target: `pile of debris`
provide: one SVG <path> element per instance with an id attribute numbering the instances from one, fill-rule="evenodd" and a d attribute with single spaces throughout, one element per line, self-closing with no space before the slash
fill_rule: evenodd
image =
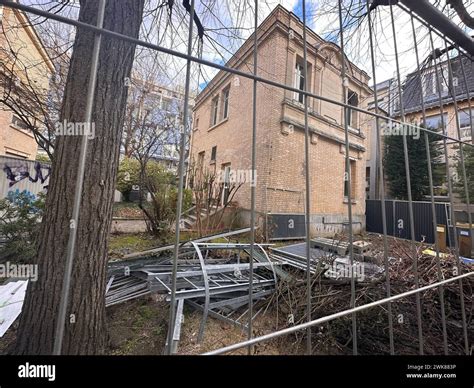
<path id="1" fill-rule="evenodd" d="M 177 316 L 174 332 L 173 341 L 178 341 L 179 337 L 183 304 L 186 303 L 196 309 L 202 311 L 203 315 L 198 340 L 202 340 L 208 315 L 247 329 L 248 319 L 248 305 L 250 298 L 249 293 L 251 278 L 250 265 L 253 265 L 252 292 L 252 300 L 256 303 L 263 300 L 274 293 L 277 280 L 275 268 L 262 245 L 255 244 L 252 262 L 250 255 L 251 244 L 197 242 L 191 241 L 180 248 L 177 266 L 176 283 Z M 165 294 L 167 302 L 171 300 L 173 266 L 172 255 L 161 252 L 158 257 L 145 258 L 113 262 L 109 263 L 106 296 L 106 306 L 110 306 L 153 293 Z M 252 318 L 253 320 L 262 311 L 257 309 Z"/>
<path id="2" fill-rule="evenodd" d="M 270 257 L 275 260 L 279 260 L 292 276 L 288 281 L 280 281 L 270 305 L 274 310 L 276 319 L 274 331 L 305 322 L 307 318 L 307 289 L 302 270 L 306 269 L 306 245 L 271 249 Z M 397 295 L 415 288 L 415 278 L 413 266 L 415 256 L 418 262 L 419 287 L 435 283 L 439 280 L 437 258 L 425 253 L 427 245 L 422 243 L 417 244 L 416 257 L 409 241 L 389 237 L 389 273 L 391 285 L 391 295 Z M 311 319 L 315 319 L 351 308 L 350 302 L 351 290 L 350 281 L 343 282 L 344 276 L 339 277 L 339 281 L 331 281 L 323 276 L 329 270 L 322 270 L 311 275 Z M 358 345 L 359 354 L 390 354 L 387 305 L 379 306 L 356 313 Z M 395 354 L 419 354 L 416 300 L 415 295 L 391 303 Z M 369 277 L 370 281 L 356 281 L 356 305 L 362 305 L 387 297 L 385 272 L 383 264 L 376 264 L 383 262 L 383 236 L 369 235 L 370 251 L 354 254 L 354 259 L 380 268 L 381 272 Z M 354 335 L 352 331 L 351 316 L 347 315 L 312 329 L 313 354 L 351 354 Z M 444 354 L 440 294 L 439 288 L 434 288 L 420 294 L 424 350 L 426 354 Z M 446 314 L 446 325 L 449 354 L 464 354 L 460 282 L 452 282 L 443 287 L 444 302 Z M 466 313 L 469 344 L 474 342 L 474 278 L 463 279 L 463 290 Z M 445 253 L 441 259 L 440 268 L 442 279 L 447 279 L 457 274 L 472 271 L 472 267 L 462 263 L 460 268 L 454 254 Z M 311 267 L 315 270 L 318 262 L 333 262 L 338 260 L 337 247 L 345 246 L 343 238 L 333 241 L 334 249 L 315 251 L 321 256 L 313 261 Z M 292 347 L 288 353 L 305 351 L 306 330 L 293 333 Z"/>
<path id="3" fill-rule="evenodd" d="M 25 296 L 28 280 L 13 280 L 1 286 L 0 287 L 0 338 L 3 336 L 20 314 Z"/>
<path id="4" fill-rule="evenodd" d="M 369 251 L 371 244 L 364 241 L 357 241 L 352 244 L 353 248 L 353 262 L 351 263 L 349 252 L 350 245 L 346 242 L 339 240 L 323 238 L 315 238 L 310 241 L 310 257 L 309 268 L 312 275 L 316 274 L 329 282 L 335 282 L 337 283 L 350 281 L 351 277 L 354 276 L 356 282 L 370 282 L 380 279 L 384 273 L 384 268 L 377 263 L 381 262 L 378 258 L 371 256 Z M 286 266 L 305 271 L 308 269 L 307 252 L 307 243 L 300 243 L 277 248 L 270 247 L 270 257 L 273 261 L 281 264 L 284 269 Z"/>
<path id="5" fill-rule="evenodd" d="M 277 247 L 263 244 L 255 244 L 252 258 L 250 253 L 251 245 L 247 243 L 210 243 L 214 239 L 227 236 L 222 234 L 183 243 L 180 247 L 176 275 L 176 319 L 172 334 L 172 350 L 176 352 L 182 325 L 184 303 L 203 313 L 197 341 L 202 340 L 207 318 L 213 317 L 245 329 L 248 325 L 249 315 L 248 309 L 250 288 L 252 282 L 253 319 L 263 311 L 275 311 L 275 330 L 305 322 L 307 318 L 307 245 L 303 243 Z M 315 238 L 310 241 L 311 320 L 350 308 L 351 280 L 356 282 L 356 306 L 386 298 L 386 273 L 384 264 L 382 236 L 370 235 L 365 241 L 355 241 L 352 245 L 352 260 L 350 253 L 351 247 L 345 236 L 335 239 Z M 143 258 L 138 254 L 109 264 L 106 305 L 110 306 L 153 293 L 162 294 L 168 302 L 171 297 L 173 266 L 171 245 L 148 251 Z M 357 313 L 357 327 L 359 354 L 389 354 L 388 319 L 386 305 Z M 392 303 L 393 328 L 396 354 L 417 354 L 417 314 L 415 297 L 408 297 Z M 314 354 L 351 354 L 353 338 L 351 316 L 346 316 L 313 329 Z M 409 241 L 389 238 L 389 272 L 392 296 L 414 288 L 413 253 Z M 432 289 L 422 294 L 423 329 L 426 354 L 443 354 L 439 289 Z M 446 318 L 450 353 L 459 354 L 463 353 L 459 283 L 450 283 L 444 287 Z M 419 243 L 416 250 L 420 287 L 438 281 L 437 259 L 426 252 L 427 244 Z M 470 343 L 474 332 L 472 319 L 474 299 L 472 295 L 473 278 L 463 282 Z M 445 279 L 452 276 L 457 262 L 452 254 L 447 253 L 442 256 L 441 270 Z M 287 351 L 299 353 L 304 346 L 305 330 L 292 334 L 294 348 Z M 232 235 L 249 231 L 245 229 L 227 233 Z M 251 262 L 253 267 L 253 278 L 251 282 Z"/>

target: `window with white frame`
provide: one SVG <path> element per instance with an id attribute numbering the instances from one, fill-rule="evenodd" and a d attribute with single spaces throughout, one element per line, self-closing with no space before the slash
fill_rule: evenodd
<path id="1" fill-rule="evenodd" d="M 357 110 L 349 109 L 347 111 L 347 116 L 348 126 L 349 126 L 353 128 L 357 128 L 358 125 L 357 120 Z M 351 90 L 348 90 L 348 96 L 347 101 L 348 105 L 355 107 L 359 106 L 359 101 L 357 93 Z"/>
<path id="2" fill-rule="evenodd" d="M 294 87 L 299 90 L 304 91 L 305 85 L 305 76 L 304 67 L 302 63 L 298 61 L 297 60 L 295 67 L 295 78 Z M 295 100 L 296 100 L 300 103 L 304 103 L 304 94 L 302 93 L 296 93 L 295 91 Z"/>
<path id="3" fill-rule="evenodd" d="M 464 109 L 459 112 L 459 121 L 461 133 L 461 137 L 463 138 L 467 137 L 471 137 L 471 123 L 474 122 L 474 109 L 468 110 L 470 109 Z"/>
<path id="4" fill-rule="evenodd" d="M 217 124 L 218 122 L 218 113 L 219 97 L 217 96 L 213 98 L 211 104 L 211 126 L 213 126 Z"/>
<path id="5" fill-rule="evenodd" d="M 445 127 L 447 123 L 447 115 L 445 112 L 443 119 L 442 121 L 442 118 L 440 114 L 426 117 L 426 121 L 424 124 L 425 127 L 432 130 L 437 131 L 441 131 L 443 126 L 443 120 L 444 122 Z"/>
<path id="6" fill-rule="evenodd" d="M 468 109 L 464 109 L 466 110 L 461 110 L 459 113 L 459 119 L 460 127 L 462 128 L 471 127 L 471 116 L 472 114 L 472 119 L 474 122 L 474 109 L 471 110 L 471 115 Z"/>
<path id="7" fill-rule="evenodd" d="M 229 110 L 229 100 L 230 90 L 230 86 L 229 86 L 225 88 L 222 94 L 222 100 L 223 104 L 222 111 L 222 119 L 226 119 L 228 118 Z"/>

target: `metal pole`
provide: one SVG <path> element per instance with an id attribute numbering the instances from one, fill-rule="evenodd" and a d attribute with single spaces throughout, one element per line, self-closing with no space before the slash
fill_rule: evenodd
<path id="1" fill-rule="evenodd" d="M 429 2 L 429 0 L 400 0 L 404 5 L 414 12 L 418 14 L 432 26 L 434 27 L 446 36 L 449 36 L 451 40 L 452 40 L 472 55 L 474 55 L 474 42 L 472 38 L 443 13 Z"/>
<path id="2" fill-rule="evenodd" d="M 445 35 L 436 30 L 432 29 L 432 26 L 429 24 L 423 19 L 417 15 L 412 13 L 414 12 L 409 8 L 399 2 L 398 4 L 397 4 L 399 8 L 412 15 L 414 19 L 415 19 L 421 24 L 427 28 L 432 30 L 433 33 L 442 38 L 444 38 Z M 474 57 L 470 54 L 464 51 L 461 51 L 462 55 L 469 59 L 471 61 L 473 61 Z"/>
<path id="3" fill-rule="evenodd" d="M 465 71 L 463 60 L 463 58 L 460 58 L 460 64 L 463 76 L 464 82 L 466 86 L 466 93 L 468 104 L 469 113 L 469 117 L 471 136 L 471 144 L 474 140 L 474 133 L 473 110 L 472 106 L 470 93 L 469 89 L 469 85 L 467 81 L 467 77 Z M 473 227 L 472 223 L 472 219 L 469 226 L 470 230 L 471 240 L 471 246 L 473 250 L 474 248 L 474 237 L 472 231 Z M 461 53 L 459 47 L 457 47 L 458 52 Z M 471 71 L 472 69 L 472 61 L 471 63 Z"/>
<path id="4" fill-rule="evenodd" d="M 457 133 L 459 140 L 459 149 L 462 174 L 463 174 L 463 183 L 466 200 L 466 208 L 468 215 L 468 219 L 469 225 L 472 225 L 472 221 L 470 199 L 466 170 L 465 164 L 464 153 L 463 147 L 461 142 L 461 133 L 459 117 L 459 110 L 457 100 L 456 92 L 453 81 L 454 74 L 453 72 L 451 59 L 449 56 L 448 51 L 446 51 L 448 68 L 449 75 L 448 77 L 449 89 L 451 94 L 453 98 L 454 109 L 456 113 L 455 116 L 455 120 Z M 468 102 L 469 108 L 471 105 L 469 98 L 469 93 L 467 90 Z M 445 39 L 445 47 L 447 50 L 447 42 Z M 458 55 L 460 62 L 462 62 L 462 58 Z"/>
<path id="5" fill-rule="evenodd" d="M 67 310 L 69 299 L 71 278 L 75 252 L 77 232 L 82 195 L 88 143 L 88 134 L 82 134 L 78 169 L 77 171 L 72 216 L 68 241 L 65 265 L 65 269 L 59 305 L 58 316 L 55 331 L 55 338 L 53 348 L 53 354 L 57 356 L 61 354 L 65 328 Z M 90 131 L 97 75 L 99 56 L 101 45 L 102 35 L 97 31 L 94 37 L 94 44 L 92 52 L 90 74 L 87 93 L 85 116 L 84 120 Z M 98 29 L 102 28 L 104 17 L 106 0 L 99 0 L 98 7 L 97 21 L 96 23 Z"/>
<path id="6" fill-rule="evenodd" d="M 436 261 L 438 277 L 438 281 L 442 281 L 443 279 L 441 268 L 439 249 L 439 240 L 437 232 L 437 221 L 436 208 L 434 196 L 433 181 L 431 162 L 431 154 L 428 134 L 425 131 L 424 136 L 427 159 L 427 163 L 430 191 L 430 197 L 433 225 L 434 238 L 435 242 Z M 440 305 L 442 321 L 443 340 L 444 352 L 446 356 L 448 353 L 448 346 L 445 307 L 444 294 L 444 289 L 442 285 L 439 288 Z M 412 33 L 414 41 L 415 53 L 417 65 L 417 76 L 421 83 L 423 80 L 420 65 L 418 47 L 416 36 L 413 13 L 410 11 L 412 29 Z M 426 110 L 423 92 L 422 91 L 421 96 L 422 113 L 423 123 L 426 123 Z"/>
<path id="7" fill-rule="evenodd" d="M 382 151 L 380 127 L 379 118 L 375 118 L 376 124 L 376 134 L 377 140 L 376 147 L 378 158 L 378 165 L 380 181 L 381 208 L 382 214 L 383 237 L 384 253 L 384 264 L 386 276 L 386 291 L 388 299 L 391 295 L 390 268 L 388 257 L 387 225 L 386 216 L 384 178 L 383 163 L 381 155 Z M 375 58 L 373 43 L 373 36 L 371 15 L 370 8 L 370 0 L 367 0 L 367 11 L 369 30 L 369 38 L 371 57 L 371 62 L 374 87 L 374 100 L 376 112 L 379 112 L 378 92 L 376 87 L 377 83 L 376 79 Z M 389 336 L 390 350 L 390 354 L 394 356 L 394 344 L 393 323 L 392 306 L 389 302 L 387 307 L 388 311 Z"/>
<path id="8" fill-rule="evenodd" d="M 186 139 L 187 134 L 189 130 L 189 98 L 191 63 L 190 57 L 192 50 L 192 41 L 195 0 L 191 0 L 191 8 L 189 14 L 189 24 L 187 50 L 188 56 L 186 67 L 184 105 L 183 120 L 180 147 L 179 168 L 179 182 L 177 203 L 175 229 L 175 240 L 173 260 L 170 307 L 170 315 L 168 331 L 168 346 L 165 353 L 172 355 L 172 343 L 173 331 L 175 323 L 176 301 L 177 270 L 178 262 L 180 238 L 180 222 L 182 209 L 184 176 L 184 166 Z"/>
<path id="9" fill-rule="evenodd" d="M 446 55 L 447 59 L 448 71 L 448 87 L 452 95 L 455 113 L 455 120 L 457 132 L 459 140 L 459 150 L 462 174 L 463 174 L 463 181 L 464 191 L 466 199 L 466 204 L 468 215 L 468 219 L 469 225 L 472 225 L 472 220 L 470 208 L 470 204 L 469 191 L 466 171 L 464 157 L 464 152 L 463 147 L 460 141 L 461 139 L 461 135 L 459 117 L 459 112 L 456 95 L 456 91 L 454 87 L 453 80 L 454 73 L 452 69 L 451 58 L 449 57 L 449 53 L 446 49 Z M 464 320 L 463 323 L 463 327 L 465 346 L 465 350 L 466 354 L 469 354 L 469 347 L 467 331 L 467 324 L 464 325 Z M 461 262 L 458 253 L 458 261 L 459 271 L 461 271 Z M 446 38 L 444 41 L 447 50 L 447 44 Z M 456 233 L 455 240 L 458 238 Z M 461 313 L 465 313 L 465 311 Z M 462 282 L 461 285 L 462 288 Z"/>
<path id="10" fill-rule="evenodd" d="M 409 162 L 407 141 L 405 131 L 403 131 L 403 142 L 404 158 L 407 186 L 407 190 L 409 213 L 409 220 L 411 239 L 411 245 L 414 263 L 415 281 L 415 285 L 418 289 L 419 285 L 418 262 L 416 247 L 413 206 L 411 187 L 410 169 Z M 395 24 L 393 12 L 393 7 L 390 3 L 390 11 L 394 44 L 397 79 L 398 93 L 400 102 L 400 113 L 402 118 L 402 122 L 405 122 L 405 117 L 403 103 L 403 95 L 401 85 L 401 80 L 399 62 L 397 43 Z M 423 336 L 421 310 L 421 301 L 420 294 L 416 294 L 417 323 L 418 327 L 419 351 L 420 355 L 424 354 L 423 345 Z"/>
<path id="11" fill-rule="evenodd" d="M 310 162 L 309 137 L 308 114 L 308 97 L 304 95 L 304 116 L 305 138 L 305 209 L 306 243 L 306 281 L 307 303 L 307 321 L 310 322 L 311 318 L 312 305 L 311 300 L 311 251 L 310 247 L 311 233 L 310 227 L 311 225 L 311 199 Z M 304 89 L 306 93 L 308 90 L 308 77 L 307 54 L 307 43 L 306 20 L 306 0 L 303 0 L 302 6 L 303 28 L 303 44 L 304 78 Z M 308 326 L 306 336 L 306 353 L 311 356 L 312 353 L 312 340 L 311 327 Z"/>
<path id="12" fill-rule="evenodd" d="M 253 335 L 253 265 L 254 255 L 255 233 L 255 222 L 256 200 L 256 182 L 255 178 L 256 162 L 256 139 L 257 117 L 257 82 L 255 78 L 253 81 L 253 86 L 252 137 L 251 162 L 252 167 L 251 194 L 251 198 L 250 233 L 251 237 L 250 256 L 249 291 L 248 325 L 248 339 L 250 340 Z M 254 22 L 254 26 L 253 69 L 254 77 L 257 73 L 258 45 L 258 0 L 255 0 Z M 249 356 L 252 352 L 252 346 L 249 344 L 248 351 Z"/>
<path id="13" fill-rule="evenodd" d="M 249 345 L 273 339 L 305 329 L 309 326 L 312 327 L 339 318 L 375 307 L 381 306 L 400 299 L 435 288 L 448 283 L 466 278 L 474 275 L 474 271 L 455 277 L 425 286 L 396 295 L 389 298 L 386 298 L 350 309 L 336 313 L 308 322 L 277 331 L 258 337 L 256 337 L 251 340 L 235 344 L 209 352 L 203 354 L 205 355 L 216 355 L 225 353 L 242 348 Z"/>
<path id="14" fill-rule="evenodd" d="M 472 106 L 470 92 L 466 74 L 463 61 L 461 57 L 460 59 L 460 63 L 464 81 L 464 83 L 466 86 L 466 94 L 468 103 L 469 111 L 470 122 L 471 138 L 471 144 L 474 140 L 474 126 L 472 110 Z M 460 54 L 461 53 L 458 46 L 457 50 Z M 472 61 L 471 63 L 471 75 L 472 73 Z"/>
<path id="15" fill-rule="evenodd" d="M 355 308 L 355 288 L 354 267 L 353 248 L 352 197 L 352 191 L 350 167 L 350 155 L 348 119 L 349 109 L 345 106 L 343 115 L 345 135 L 345 163 L 346 167 L 345 176 L 345 182 L 347 182 L 348 200 L 348 213 L 349 249 L 349 253 L 351 269 L 351 299 L 350 304 L 351 308 Z M 338 1 L 339 21 L 340 43 L 341 49 L 341 66 L 342 86 L 343 100 L 344 104 L 347 104 L 348 80 L 346 76 L 344 47 L 343 30 L 343 24 L 341 0 Z M 353 354 L 358 355 L 357 332 L 357 323 L 355 311 L 352 315 Z"/>
<path id="16" fill-rule="evenodd" d="M 449 156 L 446 138 L 443 136 L 443 145 L 445 157 L 447 182 L 450 202 L 450 212 L 455 236 L 454 241 L 455 255 L 459 272 L 461 269 L 459 255 L 459 249 L 457 235 L 456 218 L 454 208 L 454 201 L 451 177 L 451 172 L 449 166 Z M 433 63 L 436 82 L 437 82 L 438 95 L 441 117 L 441 123 L 443 134 L 447 134 L 447 126 L 444 117 L 444 113 L 441 89 L 441 83 L 438 72 L 437 60 L 433 56 Z M 465 346 L 465 352 L 469 351 L 468 347 L 467 330 L 466 317 L 464 301 L 464 296 L 462 280 L 459 279 L 461 312 Z M 435 51 L 433 38 L 430 28 L 429 32 L 431 47 L 433 54 Z M 448 236 L 449 234 L 449 224 L 448 226 Z"/>

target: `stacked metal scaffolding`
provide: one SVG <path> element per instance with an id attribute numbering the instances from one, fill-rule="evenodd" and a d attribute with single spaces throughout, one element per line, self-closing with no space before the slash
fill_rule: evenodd
<path id="1" fill-rule="evenodd" d="M 174 262 L 171 256 L 166 254 L 160 257 L 117 261 L 109 264 L 106 297 L 106 306 L 110 306 L 153 293 L 165 294 L 167 301 L 185 302 L 203 313 L 198 339 L 202 341 L 207 317 L 211 316 L 244 328 L 248 330 L 248 322 L 244 319 L 251 307 L 241 312 L 242 308 L 249 305 L 249 292 L 253 302 L 263 300 L 274 291 L 277 280 L 275 269 L 276 263 L 271 262 L 262 245 L 256 244 L 256 249 L 251 253 L 251 244 L 225 243 L 201 243 L 191 242 L 181 248 L 178 260 Z M 170 330 L 174 334 L 181 324 L 183 319 L 173 321 Z M 174 339 L 168 343 L 176 349 L 178 338 L 173 334 L 169 337 Z M 250 279 L 251 267 L 254 276 Z M 183 309 L 179 305 L 173 309 Z M 253 313 L 252 320 L 257 316 Z M 176 263 L 176 272 L 173 271 Z M 249 291 L 252 283 L 252 292 Z"/>
<path id="2" fill-rule="evenodd" d="M 0 4 L 88 30 L 96 34 L 96 53 L 100 47 L 100 36 L 106 36 L 127 41 L 146 48 L 187 60 L 184 108 L 185 130 L 182 135 L 179 169 L 179 188 L 175 242 L 173 258 L 128 268 L 131 276 L 119 272 L 126 270 L 126 266 L 110 266 L 107 299 L 109 305 L 150 292 L 163 292 L 168 295 L 171 303 L 167 353 L 172 354 L 179 331 L 176 322 L 180 323 L 184 300 L 203 311 L 202 333 L 207 314 L 247 327 L 249 340 L 211 352 L 219 354 L 245 347 L 250 351 L 253 344 L 302 330 L 307 330 L 307 354 L 311 353 L 311 327 L 348 315 L 352 315 L 353 353 L 357 355 L 357 312 L 382 305 L 387 308 L 391 354 L 395 354 L 391 303 L 402 298 L 416 297 L 419 354 L 423 354 L 422 309 L 422 292 L 434 288 L 438 288 L 442 314 L 444 350 L 448 354 L 443 286 L 450 282 L 459 282 L 464 347 L 467 355 L 469 348 L 462 283 L 465 278 L 472 276 L 474 272 L 460 274 L 449 279 L 442 279 L 440 269 L 439 241 L 435 243 L 439 282 L 423 287 L 419 286 L 417 260 L 414 254 L 413 268 L 415 283 L 414 289 L 399 295 L 391 295 L 390 277 L 386 276 L 386 298 L 361 306 L 356 306 L 355 278 L 351 277 L 350 309 L 316 319 L 311 318 L 311 274 L 314 270 L 310 252 L 311 202 L 319 199 L 310 197 L 308 99 L 316 99 L 344 108 L 345 147 L 347 182 L 350 191 L 348 110 L 353 110 L 375 118 L 379 152 L 381 148 L 380 120 L 396 124 L 406 124 L 403 103 L 403 91 L 397 44 L 397 30 L 392 8 L 398 7 L 410 14 L 418 73 L 422 73 L 414 24 L 414 19 L 429 32 L 432 52 L 431 61 L 436 70 L 444 56 L 450 76 L 450 91 L 457 107 L 452 77 L 451 49 L 472 62 L 473 49 L 472 40 L 453 26 L 449 19 L 438 14 L 434 18 L 432 6 L 426 1 L 405 0 L 396 5 L 389 5 L 395 52 L 394 68 L 396 73 L 400 106 L 400 120 L 387 117 L 380 112 L 377 90 L 374 90 L 375 112 L 348 105 L 344 40 L 344 23 L 343 0 L 338 0 L 342 88 L 344 92 L 342 102 L 310 92 L 306 83 L 303 91 L 257 75 L 258 42 L 258 0 L 255 1 L 255 23 L 252 73 L 212 62 L 192 55 L 194 0 L 191 5 L 187 54 L 103 29 L 99 16 L 97 27 L 11 1 L 0 0 Z M 251 191 L 251 243 L 243 245 L 234 245 L 231 250 L 239 252 L 238 257 L 221 257 L 211 264 L 214 252 L 230 249 L 221 245 L 193 243 L 187 246 L 180 246 L 179 222 L 181 217 L 185 151 L 184 143 L 189 117 L 190 66 L 193 62 L 253 80 L 253 128 L 251 141 L 253 175 L 256 167 L 256 126 L 257 83 L 268 85 L 304 95 L 305 131 L 305 162 L 306 262 L 300 261 L 298 266 L 306 269 L 308 293 L 306 323 L 259 337 L 253 339 L 252 322 L 254 315 L 254 300 L 265 297 L 277 281 L 274 269 L 263 249 L 255 243 L 255 187 Z M 447 150 L 447 140 L 471 148 L 471 143 L 461 141 L 459 119 L 456 119 L 457 139 L 448 135 L 442 114 L 442 134 L 422 127 L 427 151 L 434 228 L 436 228 L 432 174 L 427 136 L 431 134 L 443 142 L 452 221 L 456 229 L 456 222 L 453 203 L 453 190 Z M 72 232 L 64 282 L 55 348 L 55 353 L 60 354 L 72 263 L 74 256 L 75 236 Z M 413 250 L 415 245 L 409 159 L 406 135 L 403 136 L 403 148 L 408 190 L 409 213 Z M 367 14 L 372 71 L 372 80 L 376 85 L 375 70 L 376 62 L 371 16 L 371 2 L 367 0 Z M 352 216 L 352 203 L 348 200 L 349 263 L 354 264 Z M 384 236 L 384 256 L 385 274 L 389 272 L 385 206 L 381 206 Z M 303 26 L 304 65 L 307 70 L 306 7 L 302 0 Z M 469 218 L 470 206 L 462 146 L 460 152 Z M 233 318 L 231 312 L 246 304 L 248 308 L 246 322 L 240 317 Z M 381 179 L 381 201 L 385 202 L 383 161 L 379 158 L 378 168 Z M 81 159 L 76 190 L 76 199 L 81 197 L 83 163 Z M 443 108 L 439 75 L 435 70 L 441 113 Z M 88 90 L 88 108 L 92 103 L 94 84 L 91 80 Z M 444 41 L 444 47 L 435 47 L 433 37 L 434 33 Z M 463 67 L 463 80 L 458 80 L 468 88 L 468 81 Z M 459 248 L 456 241 L 455 252 L 460 271 Z M 92 80 L 95 76 L 96 64 L 93 60 L 91 68 Z M 425 104 L 422 99 L 423 118 L 426 118 Z M 84 142 L 81 155 L 85 154 L 87 142 Z M 424 21 L 422 9 L 429 11 Z M 241 263 L 241 255 L 251 259 Z M 75 220 L 79 211 L 78 204 L 75 208 Z M 102 10 L 106 0 L 100 0 Z M 472 109 L 469 120 L 473 123 Z"/>

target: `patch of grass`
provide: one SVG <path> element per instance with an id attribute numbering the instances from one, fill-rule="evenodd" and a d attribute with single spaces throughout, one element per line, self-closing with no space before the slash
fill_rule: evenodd
<path id="1" fill-rule="evenodd" d="M 126 249 L 137 251 L 149 249 L 155 247 L 159 245 L 159 241 L 147 234 L 118 234 L 109 236 L 109 251 L 118 251 Z"/>
<path id="2" fill-rule="evenodd" d="M 135 355 L 144 354 L 161 354 L 165 343 L 167 322 L 169 311 L 167 302 L 163 300 L 155 300 L 151 297 L 145 297 L 124 303 L 118 306 L 112 306 L 107 311 L 109 333 L 111 342 L 107 353 L 116 355 L 125 354 Z"/>

